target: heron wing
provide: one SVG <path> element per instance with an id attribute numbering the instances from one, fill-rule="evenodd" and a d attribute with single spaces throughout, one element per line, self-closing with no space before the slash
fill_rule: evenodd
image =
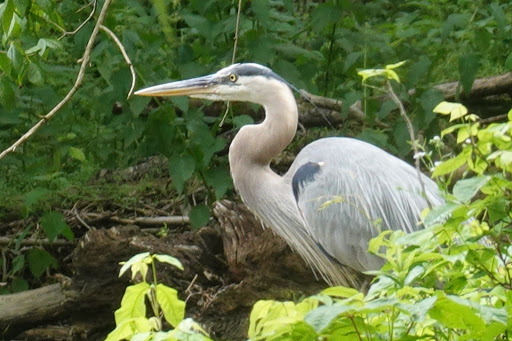
<path id="1" fill-rule="evenodd" d="M 420 228 L 418 224 L 420 213 L 428 205 L 422 195 L 416 170 L 408 164 L 377 147 L 362 141 L 350 138 L 324 138 L 311 143 L 300 152 L 286 176 L 291 180 L 298 207 L 312 237 L 323 251 L 343 264 L 360 271 L 378 269 L 384 261 L 376 256 L 368 253 L 368 242 L 383 230 L 401 230 L 411 232 Z M 442 202 L 437 186 L 433 181 L 423 175 L 427 195 L 434 206 Z"/>

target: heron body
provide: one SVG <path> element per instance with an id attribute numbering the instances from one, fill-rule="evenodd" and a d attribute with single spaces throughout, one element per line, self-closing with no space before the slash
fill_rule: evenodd
<path id="1" fill-rule="evenodd" d="M 230 169 L 235 187 L 245 203 L 265 224 L 273 229 L 291 245 L 328 283 L 355 286 L 361 286 L 361 272 L 379 269 L 384 260 L 367 252 L 369 241 L 383 230 L 401 230 L 411 232 L 420 228 L 418 222 L 421 211 L 428 206 L 425 194 L 434 206 L 442 202 L 437 186 L 432 180 L 422 174 L 426 193 L 422 194 L 416 170 L 408 164 L 377 147 L 357 139 L 341 137 L 322 138 L 309 144 L 299 153 L 287 172 L 281 177 L 270 168 L 270 161 L 287 147 L 295 135 L 298 122 L 298 112 L 296 102 L 289 84 L 270 69 L 257 64 L 233 64 L 212 75 L 159 85 L 138 91 L 137 95 L 153 96 L 157 95 L 168 96 L 185 95 L 207 99 L 254 102 L 263 106 L 266 114 L 263 123 L 243 126 L 231 143 L 229 154 Z"/>

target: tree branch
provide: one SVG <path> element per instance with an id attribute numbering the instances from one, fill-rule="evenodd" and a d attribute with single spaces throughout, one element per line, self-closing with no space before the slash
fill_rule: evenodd
<path id="1" fill-rule="evenodd" d="M 386 84 L 391 98 L 395 103 L 398 107 L 400 113 L 403 118 L 406 122 L 411 141 L 412 146 L 414 153 L 415 166 L 423 197 L 424 197 L 427 203 L 429 208 L 432 209 L 432 204 L 429 199 L 426 193 L 424 181 L 423 182 L 420 166 L 420 158 L 414 131 L 414 128 L 411 121 L 407 115 L 403 104 L 395 93 L 393 89 L 390 81 L 388 80 Z"/>
<path id="2" fill-rule="evenodd" d="M 132 77 L 132 83 L 130 89 L 128 93 L 127 98 L 130 98 L 134 90 L 136 83 L 136 77 L 135 70 L 131 61 L 124 47 L 121 42 L 118 38 L 110 29 L 103 25 L 100 25 L 100 29 L 101 29 L 107 33 L 114 41 L 120 50 L 124 58 L 130 69 L 130 70 Z"/>
<path id="3" fill-rule="evenodd" d="M 9 153 L 15 151 L 17 147 L 18 147 L 27 140 L 42 126 L 58 112 L 72 97 L 81 86 L 83 81 L 84 76 L 90 60 L 90 55 L 98 34 L 100 28 L 106 16 L 108 8 L 112 0 L 105 0 L 97 21 L 89 39 L 82 58 L 81 59 L 81 66 L 76 80 L 73 86 L 66 96 L 47 114 L 28 131 L 12 145 L 1 153 L 0 154 L 0 160 L 5 157 Z"/>

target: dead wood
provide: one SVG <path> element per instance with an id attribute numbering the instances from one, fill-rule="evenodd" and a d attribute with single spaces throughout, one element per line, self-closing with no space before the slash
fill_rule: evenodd
<path id="1" fill-rule="evenodd" d="M 9 295 L 0 295 L 0 329 L 4 329 L 15 324 L 35 323 L 51 319 L 58 316 L 69 309 L 69 303 L 72 301 L 73 293 L 68 294 L 60 283 L 50 285 L 36 289 Z"/>

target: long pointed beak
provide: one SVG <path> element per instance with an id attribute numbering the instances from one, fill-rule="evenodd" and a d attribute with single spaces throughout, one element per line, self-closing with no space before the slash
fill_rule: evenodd
<path id="1" fill-rule="evenodd" d="M 136 91 L 134 94 L 141 96 L 184 96 L 206 94 L 214 93 L 214 88 L 218 83 L 213 75 L 209 75 L 191 79 L 167 83 L 150 87 Z"/>

